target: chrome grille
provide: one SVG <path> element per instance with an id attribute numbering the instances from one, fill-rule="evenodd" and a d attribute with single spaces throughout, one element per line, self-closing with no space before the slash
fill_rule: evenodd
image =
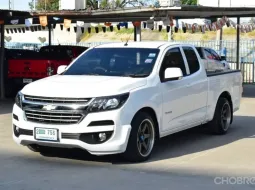
<path id="1" fill-rule="evenodd" d="M 78 123 L 82 120 L 83 116 L 83 115 L 79 113 L 75 113 L 67 112 L 68 113 L 62 112 L 43 111 L 37 110 L 26 110 L 25 113 L 26 117 L 28 121 L 40 123 L 55 124 L 74 124 Z"/>
<path id="2" fill-rule="evenodd" d="M 91 101 L 91 98 L 57 98 L 45 97 L 29 96 L 25 95 L 24 98 L 26 101 L 42 103 L 53 103 L 70 104 L 86 104 Z"/>

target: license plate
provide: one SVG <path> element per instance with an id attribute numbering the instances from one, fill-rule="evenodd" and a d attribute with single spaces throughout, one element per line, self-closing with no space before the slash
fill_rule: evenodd
<path id="1" fill-rule="evenodd" d="M 23 79 L 23 83 L 29 83 L 33 82 L 32 79 Z"/>
<path id="2" fill-rule="evenodd" d="M 51 141 L 58 141 L 58 131 L 57 129 L 53 129 L 39 128 L 35 128 L 35 138 L 36 140 Z"/>

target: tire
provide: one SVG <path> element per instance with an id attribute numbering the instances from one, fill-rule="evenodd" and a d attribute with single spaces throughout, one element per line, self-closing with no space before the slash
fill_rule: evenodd
<path id="1" fill-rule="evenodd" d="M 129 140 L 126 151 L 125 150 L 124 156 L 125 160 L 132 162 L 140 162 L 148 160 L 151 155 L 152 152 L 155 144 L 156 138 L 156 124 L 151 115 L 145 112 L 139 112 L 135 117 L 131 123 L 132 129 L 130 135 Z"/>
<path id="2" fill-rule="evenodd" d="M 208 124 L 209 130 L 212 134 L 221 135 L 223 135 L 227 133 L 231 125 L 231 122 L 233 115 L 230 103 L 226 98 L 219 98 L 216 108 L 213 120 Z"/>

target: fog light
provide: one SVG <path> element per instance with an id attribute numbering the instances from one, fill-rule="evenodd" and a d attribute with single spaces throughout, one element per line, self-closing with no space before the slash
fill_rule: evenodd
<path id="1" fill-rule="evenodd" d="M 106 133 L 99 133 L 99 140 L 102 142 L 106 140 L 107 138 Z"/>
<path id="2" fill-rule="evenodd" d="M 18 121 L 19 121 L 19 119 L 17 115 L 13 114 L 13 118 Z"/>
<path id="3" fill-rule="evenodd" d="M 17 137 L 19 137 L 20 133 L 19 135 L 19 126 L 18 128 L 15 124 L 13 127 L 14 136 L 15 135 Z"/>
<path id="4" fill-rule="evenodd" d="M 19 134 L 19 127 L 16 126 L 15 129 Z"/>

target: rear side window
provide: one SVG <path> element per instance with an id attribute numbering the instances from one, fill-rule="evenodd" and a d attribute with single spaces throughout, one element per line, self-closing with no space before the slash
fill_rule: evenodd
<path id="1" fill-rule="evenodd" d="M 194 48 L 188 47 L 183 47 L 184 52 L 189 66 L 190 72 L 190 74 L 192 74 L 198 71 L 200 67 L 198 59 L 196 54 L 194 50 L 192 49 Z"/>

